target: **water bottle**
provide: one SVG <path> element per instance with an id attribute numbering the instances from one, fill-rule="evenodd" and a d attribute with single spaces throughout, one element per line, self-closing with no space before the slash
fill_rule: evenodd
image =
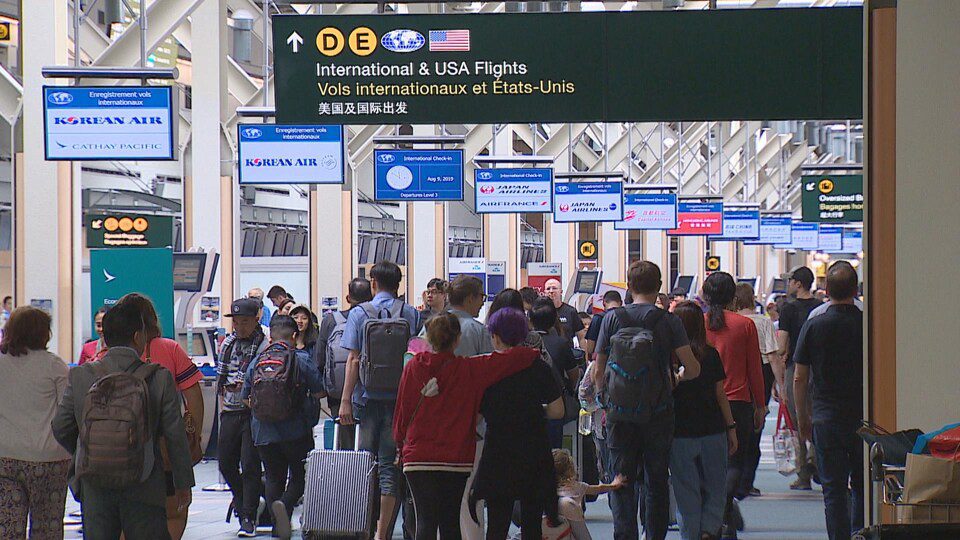
<path id="1" fill-rule="evenodd" d="M 581 408 L 578 419 L 578 431 L 581 435 L 586 436 L 591 434 L 593 429 L 593 414 L 584 409 Z"/>
<path id="2" fill-rule="evenodd" d="M 193 345 L 194 333 L 192 324 L 187 324 L 186 329 L 186 353 L 188 357 L 193 357 Z"/>

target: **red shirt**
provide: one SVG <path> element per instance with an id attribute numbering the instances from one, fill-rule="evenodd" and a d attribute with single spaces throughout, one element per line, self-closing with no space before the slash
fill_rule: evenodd
<path id="1" fill-rule="evenodd" d="M 718 350 L 726 373 L 724 387 L 729 401 L 752 402 L 758 407 L 764 406 L 764 384 L 758 332 L 755 325 L 751 319 L 729 311 L 724 311 L 726 326 L 722 329 L 715 331 L 709 329 L 709 315 L 704 315 L 707 326 L 707 338 L 710 344 Z"/>
<path id="2" fill-rule="evenodd" d="M 164 367 L 173 374 L 178 390 L 182 391 L 200 382 L 204 376 L 183 349 L 176 341 L 165 338 L 155 338 L 150 343 L 142 358 L 146 362 L 156 363 Z"/>
<path id="3" fill-rule="evenodd" d="M 495 352 L 489 356 L 457 357 L 450 353 L 420 352 L 405 366 L 399 389 L 393 424 L 394 436 L 406 470 L 444 470 L 456 472 L 469 472 L 473 466 L 476 449 L 476 420 L 484 393 L 491 386 L 503 379 L 528 368 L 539 356 L 540 352 L 529 348 L 517 347 L 504 352 Z M 421 389 L 434 376 L 437 380 L 440 394 L 425 398 L 420 403 Z"/>
<path id="4" fill-rule="evenodd" d="M 78 363 L 78 365 L 82 365 L 88 362 L 94 361 L 96 359 L 98 351 L 99 340 L 91 340 L 83 345 Z"/>

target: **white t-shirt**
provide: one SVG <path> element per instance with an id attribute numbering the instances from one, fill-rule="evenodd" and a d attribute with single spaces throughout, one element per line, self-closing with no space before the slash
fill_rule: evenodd
<path id="1" fill-rule="evenodd" d="M 33 350 L 19 357 L 0 353 L 0 373 L 4 374 L 0 382 L 0 457 L 33 462 L 50 462 L 70 459 L 70 454 L 54 439 L 51 424 L 68 382 L 68 367 L 59 357 L 47 351 Z"/>
<path id="2" fill-rule="evenodd" d="M 807 321 L 814 318 L 825 313 L 833 303 L 829 301 L 822 304 L 810 312 Z M 858 309 L 863 310 L 863 304 L 858 298 L 854 298 L 854 303 Z"/>
<path id="3" fill-rule="evenodd" d="M 776 330 L 772 320 L 767 316 L 755 313 L 741 313 L 752 320 L 757 328 L 763 364 L 769 364 L 769 356 L 777 352 L 778 346 L 776 336 Z"/>

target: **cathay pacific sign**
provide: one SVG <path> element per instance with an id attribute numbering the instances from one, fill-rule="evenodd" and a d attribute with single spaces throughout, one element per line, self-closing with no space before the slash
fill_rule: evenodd
<path id="1" fill-rule="evenodd" d="M 343 126 L 306 125 L 244 124 L 238 127 L 239 180 L 241 184 L 343 184 Z"/>
<path id="2" fill-rule="evenodd" d="M 97 160 L 175 160 L 176 117 L 174 113 L 174 88 L 167 86 L 157 87 L 44 87 L 44 108 L 46 159 L 53 160 L 92 161 Z"/>

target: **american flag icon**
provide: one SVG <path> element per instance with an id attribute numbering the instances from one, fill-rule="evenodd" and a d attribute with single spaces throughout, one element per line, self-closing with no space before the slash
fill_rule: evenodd
<path id="1" fill-rule="evenodd" d="M 436 30 L 429 32 L 429 51 L 470 51 L 470 30 Z"/>

